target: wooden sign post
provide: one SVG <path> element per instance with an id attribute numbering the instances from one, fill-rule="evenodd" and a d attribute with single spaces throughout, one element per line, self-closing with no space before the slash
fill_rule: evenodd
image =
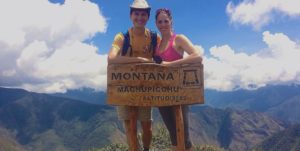
<path id="1" fill-rule="evenodd" d="M 199 104 L 204 103 L 203 65 L 199 63 L 195 64 L 191 64 L 175 67 L 167 67 L 156 64 L 113 64 L 108 66 L 107 85 L 107 104 L 114 105 L 137 106 L 174 106 L 174 110 L 176 117 L 177 143 L 178 150 L 183 151 L 185 150 L 183 121 L 181 105 L 190 104 Z"/>

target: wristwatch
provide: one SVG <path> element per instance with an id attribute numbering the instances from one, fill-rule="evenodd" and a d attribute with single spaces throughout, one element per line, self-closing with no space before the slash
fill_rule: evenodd
<path id="1" fill-rule="evenodd" d="M 154 57 L 153 55 L 153 60 L 156 62 L 154 63 L 161 64 L 163 60 L 162 59 L 160 56 L 155 55 Z"/>

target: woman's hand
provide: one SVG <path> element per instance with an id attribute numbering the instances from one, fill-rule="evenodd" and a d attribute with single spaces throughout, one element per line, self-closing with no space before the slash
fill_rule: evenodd
<path id="1" fill-rule="evenodd" d="M 171 62 L 166 61 L 162 61 L 161 65 L 169 67 L 175 66 L 177 65 L 175 65 Z"/>
<path id="2" fill-rule="evenodd" d="M 149 59 L 141 57 L 136 57 L 139 59 L 140 63 L 153 63 L 152 59 Z"/>

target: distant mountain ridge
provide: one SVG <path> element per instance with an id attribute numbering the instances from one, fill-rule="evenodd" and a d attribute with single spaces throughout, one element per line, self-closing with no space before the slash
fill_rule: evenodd
<path id="1" fill-rule="evenodd" d="M 91 88 L 80 88 L 82 89 L 67 90 L 67 92 L 63 93 L 54 93 L 50 95 L 57 96 L 72 99 L 79 100 L 81 101 L 90 103 L 95 104 L 104 105 L 106 100 L 106 92 L 98 91 L 95 90 Z"/>
<path id="2" fill-rule="evenodd" d="M 87 150 L 93 147 L 100 148 L 113 142 L 124 142 L 125 139 L 122 128 L 122 124 L 117 119 L 114 107 L 110 106 L 90 104 L 71 99 L 63 98 L 45 94 L 39 94 L 17 89 L 10 89 L 0 88 L 0 101 L 2 105 L 0 107 L 0 127 L 7 129 L 20 145 L 24 147 L 26 150 L 35 151 L 41 150 L 46 151 L 72 151 Z M 279 121 L 270 118 L 262 114 L 248 111 L 240 111 L 232 109 L 216 109 L 206 106 L 193 106 L 191 109 L 191 132 L 192 138 L 195 144 L 210 144 L 223 147 L 230 150 L 246 150 L 261 142 L 264 138 L 268 137 L 277 132 L 284 129 L 286 125 Z M 156 111 L 154 113 L 154 123 L 160 122 L 160 117 Z"/>
<path id="3" fill-rule="evenodd" d="M 213 90 L 205 90 L 205 100 L 207 104 L 213 107 L 222 108 L 226 108 L 228 107 L 238 109 L 244 109 L 266 113 L 272 116 L 289 122 L 296 123 L 300 123 L 300 85 L 272 85 L 264 87 L 254 90 L 239 90 L 228 92 L 224 92 Z"/>
<path id="4" fill-rule="evenodd" d="M 254 90 L 244 90 L 242 89 L 228 92 L 206 89 L 204 94 L 205 98 L 205 104 L 210 106 L 224 109 L 228 107 L 238 109 L 244 109 L 253 111 L 262 112 L 285 121 L 295 123 L 300 123 L 300 85 L 294 85 L 270 85 Z M 86 88 L 75 90 L 69 90 L 65 93 L 57 93 L 52 95 L 68 98 L 79 100 L 90 103 L 104 105 L 106 98 L 106 93 L 104 92 L 95 91 L 94 89 Z"/>
<path id="5" fill-rule="evenodd" d="M 271 107 L 277 106 L 278 105 L 284 101 L 292 97 L 296 96 L 300 94 L 300 85 L 268 85 L 270 86 L 263 87 L 256 90 L 242 90 L 244 89 L 233 91 L 225 92 L 214 90 L 209 90 L 209 89 L 205 91 L 206 100 L 209 105 L 216 107 L 226 108 L 227 107 L 244 108 L 258 111 L 263 112 L 267 110 Z M 272 102 L 267 102 L 270 101 Z"/>

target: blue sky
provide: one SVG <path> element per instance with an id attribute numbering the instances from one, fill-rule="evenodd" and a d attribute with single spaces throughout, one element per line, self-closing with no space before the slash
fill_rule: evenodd
<path id="1" fill-rule="evenodd" d="M 275 20 L 268 25 L 256 30 L 252 26 L 235 24 L 230 22 L 230 18 L 226 12 L 226 7 L 230 1 L 236 4 L 242 1 L 216 0 L 189 0 L 188 2 L 184 1 L 164 0 L 149 0 L 148 2 L 152 9 L 152 14 L 148 23 L 147 27 L 153 30 L 157 31 L 154 19 L 155 10 L 159 8 L 168 8 L 172 10 L 174 21 L 174 26 L 175 32 L 184 34 L 190 38 L 194 43 L 202 46 L 206 50 L 215 45 L 220 45 L 227 44 L 239 51 L 243 51 L 247 53 L 252 53 L 267 46 L 262 41 L 262 32 L 266 30 L 273 32 L 282 32 L 287 34 L 292 39 L 300 39 L 299 37 L 300 22 L 299 17 L 295 18 L 280 16 L 281 15 L 275 17 L 282 17 L 282 19 Z M 106 53 L 114 36 L 117 32 L 124 31 L 132 25 L 129 19 L 129 5 L 133 2 L 129 0 L 122 1 L 118 0 L 110 0 L 109 2 L 106 0 L 95 0 L 91 2 L 97 3 L 102 11 L 103 15 L 108 18 L 108 28 L 106 33 L 97 35 L 93 40 L 95 44 L 105 44 L 100 48 L 104 48 L 99 53 Z"/>
<path id="2" fill-rule="evenodd" d="M 126 30 L 132 25 L 129 19 L 129 6 L 134 0 L 69 0 L 65 1 L 59 0 L 29 0 L 25 1 L 12 0 L 0 2 L 0 18 L 2 19 L 0 41 L 0 86 L 9 87 L 16 87 L 38 92 L 63 92 L 69 89 L 75 89 L 83 87 L 89 87 L 105 91 L 106 87 L 106 58 L 115 34 Z M 205 70 L 205 88 L 229 91 L 239 88 L 250 89 L 261 87 L 270 84 L 288 84 L 300 82 L 300 67 L 298 67 L 300 55 L 300 15 L 300 0 L 190 0 L 186 1 L 156 0 L 147 0 L 152 8 L 152 14 L 146 27 L 157 31 L 154 20 L 155 10 L 159 8 L 168 8 L 172 11 L 174 23 L 174 29 L 176 33 L 185 34 L 203 54 Z"/>

